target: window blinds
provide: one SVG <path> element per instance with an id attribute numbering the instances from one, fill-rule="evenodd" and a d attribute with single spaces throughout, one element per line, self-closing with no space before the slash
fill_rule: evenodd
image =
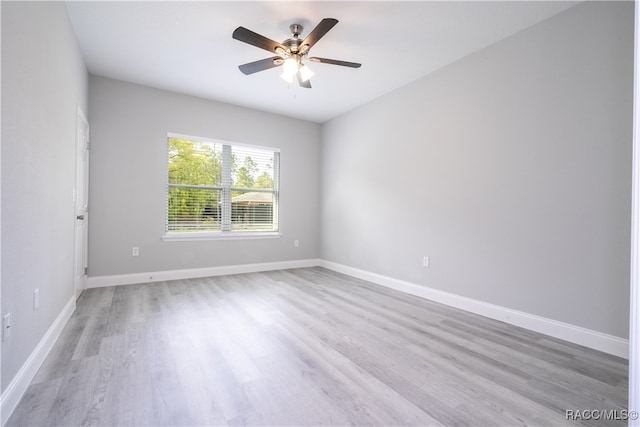
<path id="1" fill-rule="evenodd" d="M 169 134 L 168 143 L 167 223 L 166 232 L 229 232 L 278 231 L 278 219 L 279 154 L 278 150 Z"/>

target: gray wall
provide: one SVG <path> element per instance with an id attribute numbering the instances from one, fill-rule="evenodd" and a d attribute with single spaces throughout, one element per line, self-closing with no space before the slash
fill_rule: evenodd
<path id="1" fill-rule="evenodd" d="M 2 253 L 2 314 L 10 312 L 12 317 L 11 337 L 2 344 L 2 391 L 6 388 L 73 294 L 74 206 L 72 196 L 75 180 L 75 143 L 77 106 L 87 112 L 88 76 L 78 49 L 65 4 L 61 2 L 12 2 L 2 1 L 2 151 L 1 155 Z M 40 289 L 40 309 L 32 311 L 32 297 L 35 287 Z"/>
<path id="2" fill-rule="evenodd" d="M 322 178 L 322 259 L 626 338 L 628 333 L 633 60 L 633 3 L 597 3 L 587 2 L 489 47 L 323 125 Z M 422 256 L 430 256 L 431 267 L 422 267 Z"/>
<path id="3" fill-rule="evenodd" d="M 76 106 L 91 114 L 92 136 L 90 199 L 90 272 L 92 276 L 322 257 L 328 260 L 619 336 L 627 337 L 633 22 L 633 3 L 585 3 L 321 126 L 274 115 L 97 77 L 88 80 L 63 3 L 1 2 L 2 14 L 1 280 L 2 312 L 13 313 L 12 338 L 2 344 L 2 391 L 9 384 L 73 293 L 73 202 Z M 243 241 L 162 242 L 167 131 L 282 148 L 282 184 L 281 239 Z M 32 291 L 40 287 L 40 310 L 32 311 Z M 431 268 L 421 268 L 422 255 L 431 256 Z M 131 246 L 140 246 L 140 257 L 131 257 Z M 300 239 L 301 248 L 293 248 L 293 239 Z"/>
<path id="4" fill-rule="evenodd" d="M 89 276 L 98 276 L 317 258 L 319 254 L 319 190 L 320 125 L 313 123 L 94 76 L 90 80 L 91 141 L 90 164 L 89 236 Z M 249 144 L 281 148 L 280 230 L 283 237 L 277 239 L 168 242 L 160 240 L 164 232 L 166 206 L 167 132 L 172 132 Z M 140 247 L 140 257 L 131 257 L 132 246 Z M 295 238 L 301 242 L 297 249 L 293 244 Z"/>

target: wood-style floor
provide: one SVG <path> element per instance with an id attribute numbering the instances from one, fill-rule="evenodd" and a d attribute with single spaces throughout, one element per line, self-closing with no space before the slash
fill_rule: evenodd
<path id="1" fill-rule="evenodd" d="M 85 290 L 70 321 L 12 416 L 7 425 L 112 425 L 253 425 L 284 426 L 331 425 L 544 425 L 626 425 L 625 421 L 566 420 L 566 410 L 624 410 L 627 404 L 628 361 L 321 269 L 311 268 Z"/>

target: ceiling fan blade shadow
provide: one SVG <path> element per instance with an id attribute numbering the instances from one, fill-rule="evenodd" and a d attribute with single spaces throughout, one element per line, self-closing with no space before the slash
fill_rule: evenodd
<path id="1" fill-rule="evenodd" d="M 314 28 L 304 40 L 301 44 L 301 46 L 308 45 L 310 49 L 320 38 L 321 38 L 339 22 L 337 19 L 331 18 L 325 18 Z"/>
<path id="2" fill-rule="evenodd" d="M 240 65 L 238 67 L 243 74 L 248 75 L 258 72 L 262 71 L 279 66 L 282 63 L 277 63 L 278 60 L 283 61 L 279 56 L 276 56 Z"/>
<path id="3" fill-rule="evenodd" d="M 232 37 L 237 40 L 238 40 L 268 51 L 275 54 L 276 48 L 280 47 L 286 50 L 286 48 L 280 44 L 280 43 L 265 37 L 248 29 L 244 27 L 239 27 L 234 30 Z"/>
<path id="4" fill-rule="evenodd" d="M 309 59 L 310 61 L 322 63 L 334 65 L 344 66 L 352 68 L 360 68 L 362 64 L 358 63 L 331 59 L 316 57 L 310 57 Z"/>
<path id="5" fill-rule="evenodd" d="M 310 80 L 303 81 L 301 75 L 300 71 L 298 71 L 296 75 L 299 86 L 305 88 L 311 89 L 311 85 Z"/>

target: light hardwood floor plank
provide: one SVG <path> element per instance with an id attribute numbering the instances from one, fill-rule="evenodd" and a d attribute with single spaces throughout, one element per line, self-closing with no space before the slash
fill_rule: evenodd
<path id="1" fill-rule="evenodd" d="M 78 302 L 77 309 L 6 425 L 11 426 L 166 426 L 209 425 L 224 426 L 441 425 L 506 426 L 519 425 L 625 425 L 623 420 L 566 420 L 566 410 L 625 410 L 628 384 L 626 360 L 372 284 L 321 268 L 296 269 L 91 289 L 85 291 Z"/>

